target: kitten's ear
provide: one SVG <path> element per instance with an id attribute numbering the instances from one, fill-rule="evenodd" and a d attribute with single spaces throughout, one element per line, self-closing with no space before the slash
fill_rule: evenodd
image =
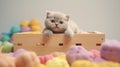
<path id="1" fill-rule="evenodd" d="M 70 18 L 67 14 L 66 19 L 67 17 L 67 21 L 69 21 L 69 17 Z"/>
<path id="2" fill-rule="evenodd" d="M 47 17 L 48 19 L 50 17 L 51 11 L 46 11 Z"/>

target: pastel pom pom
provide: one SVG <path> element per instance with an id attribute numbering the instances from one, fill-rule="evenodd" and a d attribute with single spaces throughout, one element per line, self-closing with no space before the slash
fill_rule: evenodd
<path id="1" fill-rule="evenodd" d="M 120 63 L 107 61 L 106 62 L 102 62 L 97 65 L 100 67 L 120 67 Z"/>
<path id="2" fill-rule="evenodd" d="M 120 41 L 114 40 L 107 40 L 109 41 L 105 41 L 102 45 L 101 50 L 100 54 L 101 52 L 101 57 L 106 60 L 111 61 L 113 61 L 120 62 Z"/>
<path id="3" fill-rule="evenodd" d="M 69 65 L 66 60 L 65 60 L 58 58 L 54 58 L 48 61 L 47 62 L 45 66 L 46 67 L 69 67 Z"/>
<path id="4" fill-rule="evenodd" d="M 71 67 L 120 67 L 120 64 L 119 63 L 111 62 L 107 61 L 107 62 L 96 63 L 85 60 L 78 60 L 74 62 L 71 64 Z"/>
<path id="5" fill-rule="evenodd" d="M 29 27 L 30 27 L 32 32 L 41 32 L 41 34 L 43 29 L 41 24 L 40 23 L 37 19 L 32 19 L 29 25 Z"/>
<path id="6" fill-rule="evenodd" d="M 27 27 L 22 27 L 21 30 L 21 32 L 27 32 L 31 30 L 31 28 L 26 26 Z"/>
<path id="7" fill-rule="evenodd" d="M 70 64 L 75 61 L 78 60 L 83 60 L 81 59 L 88 60 L 92 61 L 93 59 L 93 54 L 89 52 L 84 48 L 81 46 L 72 46 L 68 51 L 66 55 L 67 60 L 69 64 Z"/>
<path id="8" fill-rule="evenodd" d="M 2 42 L 0 40 L 0 54 L 2 51 Z"/>
<path id="9" fill-rule="evenodd" d="M 21 30 L 20 26 L 19 26 L 15 25 L 17 26 L 12 26 L 11 28 L 11 32 L 12 34 L 16 33 L 21 32 Z"/>
<path id="10" fill-rule="evenodd" d="M 2 38 L 2 36 L 4 35 L 0 34 L 0 38 Z"/>
<path id="11" fill-rule="evenodd" d="M 43 29 L 38 26 L 31 26 L 31 31 L 35 32 L 35 31 L 39 32 Z"/>
<path id="12" fill-rule="evenodd" d="M 90 62 L 86 60 L 76 60 L 78 61 L 74 61 L 71 65 L 71 67 L 91 67 Z"/>
<path id="13" fill-rule="evenodd" d="M 93 59 L 101 57 L 100 56 L 100 51 L 96 50 L 90 50 L 90 51 L 93 55 Z"/>
<path id="14" fill-rule="evenodd" d="M 0 40 L 0 41 L 5 42 L 6 41 L 10 41 L 10 37 L 6 35 L 2 36 L 2 38 Z"/>
<path id="15" fill-rule="evenodd" d="M 44 64 L 40 64 L 40 66 L 38 67 L 45 67 L 45 65 Z"/>
<path id="16" fill-rule="evenodd" d="M 49 60 L 53 58 L 53 55 L 46 55 L 42 56 L 39 56 L 40 61 L 43 65 L 44 64 Z"/>
<path id="17" fill-rule="evenodd" d="M 30 28 L 32 26 L 40 26 L 40 24 L 39 20 L 35 19 L 34 20 L 33 18 L 29 24 Z"/>
<path id="18" fill-rule="evenodd" d="M 3 42 L 2 48 L 2 52 L 7 53 L 12 52 L 13 46 L 13 44 L 7 41 L 5 42 Z"/>
<path id="19" fill-rule="evenodd" d="M 64 60 L 66 60 L 66 55 L 60 55 L 56 57 Z"/>
<path id="20" fill-rule="evenodd" d="M 16 57 L 21 54 L 21 53 L 26 51 L 27 50 L 20 48 L 22 49 L 19 49 L 15 52 L 14 52 L 13 56 Z"/>
<path id="21" fill-rule="evenodd" d="M 21 22 L 20 26 L 23 27 L 28 27 L 29 25 L 29 21 L 25 20 Z"/>

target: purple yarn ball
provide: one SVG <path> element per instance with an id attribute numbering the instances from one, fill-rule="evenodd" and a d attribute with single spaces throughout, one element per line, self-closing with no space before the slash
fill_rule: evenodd
<path id="1" fill-rule="evenodd" d="M 113 61 L 120 62 L 120 41 L 116 40 L 109 40 L 105 41 L 102 45 L 101 50 L 100 54 L 101 52 L 101 57 L 106 60 Z"/>
<path id="2" fill-rule="evenodd" d="M 21 30 L 21 32 L 27 32 L 31 30 L 31 28 L 29 27 L 22 27 Z"/>
<path id="3" fill-rule="evenodd" d="M 93 59 L 92 60 L 93 54 L 86 50 L 84 47 L 80 46 L 72 46 L 68 51 L 66 55 L 67 60 L 69 64 L 70 64 L 75 61 L 78 60 L 88 60 L 92 61 Z"/>
<path id="4" fill-rule="evenodd" d="M 27 51 L 24 49 L 18 49 L 14 54 L 13 56 L 16 57 L 23 52 Z"/>

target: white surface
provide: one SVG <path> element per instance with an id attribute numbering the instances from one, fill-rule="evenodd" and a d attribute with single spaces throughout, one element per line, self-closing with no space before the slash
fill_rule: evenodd
<path id="1" fill-rule="evenodd" d="M 35 18 L 41 21 L 42 24 L 44 24 L 44 19 L 46 14 L 45 13 L 46 10 L 54 10 L 63 12 L 71 16 L 72 20 L 76 21 L 80 28 L 81 28 L 88 31 L 97 31 L 104 32 L 106 35 L 106 39 L 116 39 L 120 40 L 120 6 L 120 0 L 0 0 L 0 32 L 9 32 L 10 29 L 12 25 L 19 25 L 21 21 L 26 20 L 32 20 L 30 19 Z"/>

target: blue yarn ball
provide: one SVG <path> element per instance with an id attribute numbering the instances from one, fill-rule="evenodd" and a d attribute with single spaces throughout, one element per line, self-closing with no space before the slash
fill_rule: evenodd
<path id="1" fill-rule="evenodd" d="M 0 41 L 5 42 L 6 41 L 10 41 L 10 37 L 6 35 L 4 35 L 0 40 Z"/>
<path id="2" fill-rule="evenodd" d="M 20 26 L 19 26 L 15 25 L 17 26 L 12 26 L 10 31 L 12 35 L 13 34 L 16 33 L 21 32 L 21 30 Z"/>
<path id="3" fill-rule="evenodd" d="M 10 37 L 11 35 L 11 33 L 3 32 L 2 33 L 3 36 L 7 36 Z"/>

